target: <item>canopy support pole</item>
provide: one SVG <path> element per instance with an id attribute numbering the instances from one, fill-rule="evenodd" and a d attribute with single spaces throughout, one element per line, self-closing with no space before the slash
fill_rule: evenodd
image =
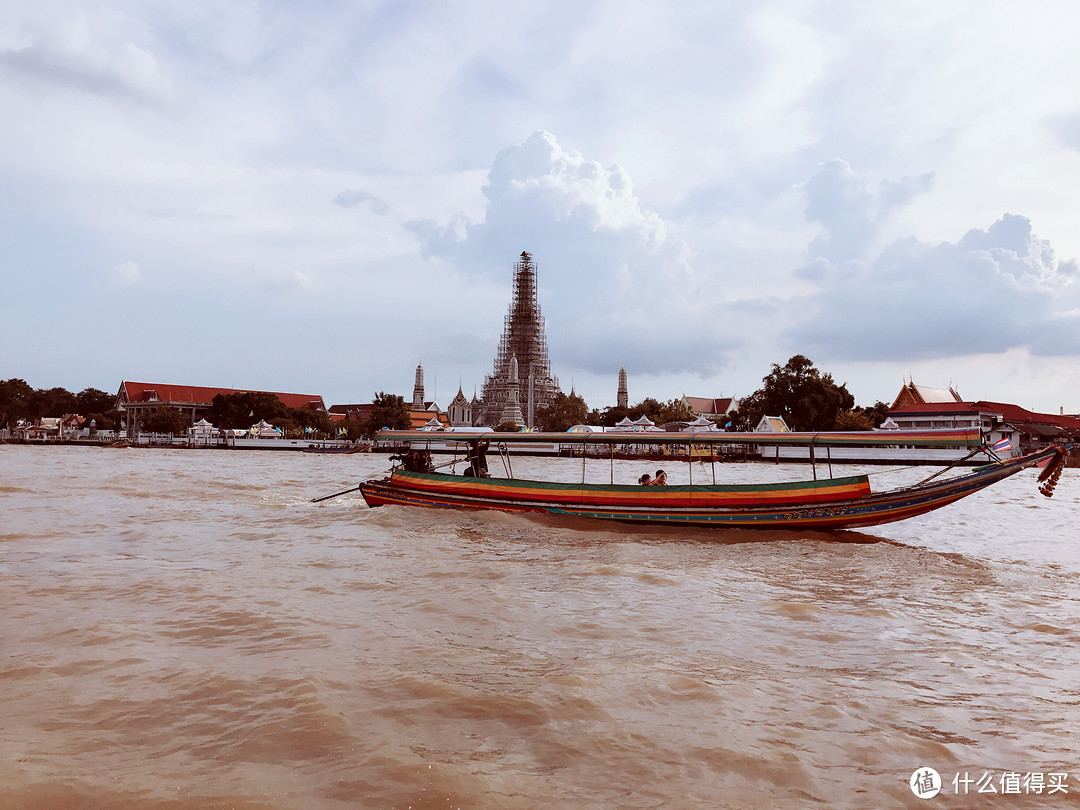
<path id="1" fill-rule="evenodd" d="M 498 448 L 503 465 L 508 479 L 514 479 L 510 457 L 510 453 L 506 443 L 499 442 Z"/>

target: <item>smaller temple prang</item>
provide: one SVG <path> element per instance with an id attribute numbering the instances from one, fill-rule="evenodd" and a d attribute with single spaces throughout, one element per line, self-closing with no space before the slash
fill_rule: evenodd
<path id="1" fill-rule="evenodd" d="M 422 364 L 418 364 L 415 374 L 415 378 L 413 394 L 412 407 L 413 411 L 420 411 L 424 410 L 424 385 Z"/>
<path id="2" fill-rule="evenodd" d="M 499 424 L 511 423 L 519 427 L 525 425 L 525 419 L 520 407 L 519 396 L 518 364 L 516 357 L 511 357 L 507 383 L 507 396 L 499 420 Z"/>

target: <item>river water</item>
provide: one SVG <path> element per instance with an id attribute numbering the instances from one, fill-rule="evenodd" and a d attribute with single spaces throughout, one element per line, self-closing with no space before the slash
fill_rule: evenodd
<path id="1" fill-rule="evenodd" d="M 1 446 L 0 468 L 0 808 L 374 808 L 1053 807 L 1080 806 L 1080 472 L 1067 469 L 1053 500 L 1039 494 L 1031 471 L 929 516 L 858 534 L 652 530 L 512 515 L 391 507 L 369 510 L 355 493 L 312 505 L 310 498 L 342 489 L 388 466 L 386 456 L 338 456 L 280 452 Z M 718 480 L 808 476 L 802 465 L 717 465 Z M 514 473 L 574 479 L 581 462 L 515 458 Z M 908 780 L 925 767 L 937 770 L 943 784 L 935 799 L 918 799 Z M 875 489 L 926 474 L 924 470 L 875 474 Z M 615 478 L 631 482 L 651 465 L 621 461 Z M 610 476 L 607 462 L 596 462 L 589 475 Z M 674 484 L 687 472 L 668 468 Z"/>

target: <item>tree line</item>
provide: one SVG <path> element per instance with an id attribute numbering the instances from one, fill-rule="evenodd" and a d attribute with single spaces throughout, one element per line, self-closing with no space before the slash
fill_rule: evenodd
<path id="1" fill-rule="evenodd" d="M 785 365 L 773 364 L 771 371 L 763 380 L 760 388 L 741 400 L 738 410 L 726 416 L 719 427 L 739 431 L 753 430 L 764 416 L 781 416 L 792 431 L 871 430 L 880 426 L 887 417 L 889 406 L 880 400 L 870 407 L 858 407 L 845 384 L 837 384 L 831 375 L 816 368 L 811 360 L 800 354 L 790 358 Z M 601 411 L 589 410 L 581 396 L 559 392 L 550 405 L 537 411 L 537 426 L 544 431 L 564 431 L 576 424 L 583 424 L 612 427 L 627 416 L 633 421 L 645 416 L 658 425 L 695 420 L 696 414 L 680 399 L 662 403 L 650 397 L 628 408 L 610 407 Z"/>
<path id="2" fill-rule="evenodd" d="M 720 427 L 732 430 L 753 430 L 763 416 L 781 416 L 793 431 L 870 430 L 884 422 L 889 406 L 879 401 L 870 407 L 858 407 L 845 384 L 837 384 L 832 375 L 816 368 L 811 360 L 801 354 L 791 357 L 784 366 L 775 363 L 760 388 L 741 400 L 739 410 L 729 415 Z M 333 422 L 328 413 L 304 408 L 288 408 L 273 394 L 262 392 L 219 394 L 214 398 L 206 418 L 219 429 L 247 429 L 263 419 L 289 435 L 305 434 L 307 427 L 318 436 L 371 437 L 382 428 L 406 429 L 411 426 L 409 407 L 402 396 L 376 392 L 368 418 Z M 20 420 L 35 421 L 43 417 L 75 413 L 96 421 L 98 429 L 115 429 L 119 423 L 114 396 L 90 387 L 75 395 L 62 388 L 33 389 L 22 379 L 0 381 L 0 425 L 12 427 Z M 536 420 L 539 430 L 562 432 L 577 424 L 612 427 L 626 417 L 635 421 L 644 415 L 657 425 L 692 421 L 697 415 L 680 399 L 663 402 L 649 397 L 632 406 L 589 409 L 582 396 L 557 392 L 551 404 L 537 410 Z M 185 414 L 163 405 L 151 411 L 141 425 L 146 431 L 179 434 L 189 426 Z"/>
<path id="3" fill-rule="evenodd" d="M 745 429 L 753 429 L 763 416 L 782 416 L 792 431 L 870 430 L 880 426 L 886 418 L 890 405 L 879 401 L 870 407 L 857 407 L 845 384 L 837 384 L 831 374 L 816 369 L 811 360 L 800 354 L 790 358 L 784 366 L 773 364 L 771 372 L 763 379 L 763 386 L 740 402 L 740 417 Z"/>
<path id="4" fill-rule="evenodd" d="M 70 414 L 78 414 L 84 417 L 87 423 L 94 420 L 98 429 L 113 430 L 119 422 L 115 408 L 116 396 L 94 388 L 88 388 L 78 393 L 73 393 L 63 388 L 34 389 L 25 380 L 14 378 L 0 381 L 0 427 L 14 428 L 19 422 L 34 422 L 46 417 L 58 417 Z"/>
<path id="5" fill-rule="evenodd" d="M 816 368 L 811 360 L 800 354 L 791 357 L 784 366 L 775 363 L 760 388 L 741 400 L 739 409 L 725 417 L 721 428 L 736 431 L 754 430 L 763 416 L 781 416 L 792 431 L 871 430 L 880 426 L 887 417 L 889 405 L 880 401 L 869 407 L 858 407 L 845 384 L 838 384 L 831 375 Z M 693 421 L 697 415 L 682 399 L 661 402 L 650 397 L 632 406 L 590 410 L 581 395 L 557 392 L 551 403 L 538 409 L 535 426 L 542 431 L 563 432 L 578 424 L 611 427 L 626 418 L 635 421 L 644 416 L 659 426 L 672 423 Z M 379 393 L 382 403 L 377 415 L 373 412 L 369 435 L 384 426 L 400 430 L 409 427 L 408 410 L 403 398 Z M 500 425 L 497 429 L 516 430 L 514 425 Z"/>

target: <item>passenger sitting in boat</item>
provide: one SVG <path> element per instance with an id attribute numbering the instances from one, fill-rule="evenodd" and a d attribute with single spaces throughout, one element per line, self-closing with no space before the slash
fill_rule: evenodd
<path id="1" fill-rule="evenodd" d="M 652 484 L 651 475 L 646 473 L 639 477 L 639 484 L 643 486 L 648 486 Z"/>
<path id="2" fill-rule="evenodd" d="M 410 450 L 403 454 L 389 456 L 393 460 L 400 460 L 404 469 L 413 472 L 433 472 L 434 468 L 431 457 L 430 452 L 426 450 Z"/>
<path id="3" fill-rule="evenodd" d="M 667 485 L 666 474 L 662 469 L 656 471 L 656 475 L 652 483 L 656 486 L 662 486 Z"/>

